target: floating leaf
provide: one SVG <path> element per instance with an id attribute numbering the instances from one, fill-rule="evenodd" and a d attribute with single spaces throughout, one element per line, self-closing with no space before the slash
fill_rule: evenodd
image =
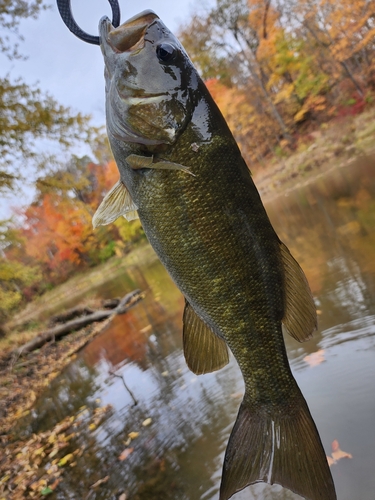
<path id="1" fill-rule="evenodd" d="M 141 433 L 137 432 L 130 432 L 128 435 L 131 440 L 136 439 L 139 435 Z"/>
<path id="2" fill-rule="evenodd" d="M 320 364 L 324 361 L 325 361 L 325 354 L 324 356 L 325 351 L 321 348 L 320 350 L 316 352 L 306 356 L 303 358 L 305 362 L 309 364 L 312 367 L 318 366 Z"/>
<path id="3" fill-rule="evenodd" d="M 146 427 L 150 425 L 152 423 L 152 419 L 150 418 L 148 418 L 142 422 L 142 426 Z"/>
<path id="4" fill-rule="evenodd" d="M 126 448 L 120 455 L 118 458 L 122 461 L 128 458 L 128 457 L 134 450 L 134 448 Z"/>
<path id="5" fill-rule="evenodd" d="M 337 440 L 334 440 L 332 443 L 332 455 L 333 459 L 337 462 L 339 460 L 343 458 L 352 458 L 352 455 L 349 453 L 345 452 L 341 450 L 339 444 Z"/>

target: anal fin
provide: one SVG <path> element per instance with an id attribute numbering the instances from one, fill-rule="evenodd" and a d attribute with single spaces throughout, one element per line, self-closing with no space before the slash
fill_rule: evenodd
<path id="1" fill-rule="evenodd" d="M 310 339 L 314 330 L 317 328 L 317 318 L 315 305 L 313 299 L 307 280 L 303 271 L 297 262 L 290 253 L 287 247 L 281 242 L 281 254 L 284 267 L 286 297 L 285 312 L 282 322 L 285 330 L 300 343 Z"/>
<path id="2" fill-rule="evenodd" d="M 184 353 L 187 365 L 195 374 L 202 374 L 211 372 L 219 369 L 225 366 L 229 361 L 228 349 L 225 341 L 218 337 L 206 323 L 198 317 L 194 310 L 188 302 L 186 302 L 183 318 L 183 341 Z"/>

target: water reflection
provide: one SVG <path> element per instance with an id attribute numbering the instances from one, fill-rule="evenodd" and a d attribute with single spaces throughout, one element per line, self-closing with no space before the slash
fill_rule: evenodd
<path id="1" fill-rule="evenodd" d="M 80 357 L 53 383 L 34 411 L 34 417 L 28 424 L 28 433 L 43 429 L 78 411 L 81 406 L 112 405 L 112 411 L 94 433 L 88 429 L 76 444 L 85 446 L 84 452 L 57 490 L 56 498 L 85 498 L 95 482 L 108 474 L 110 478 L 106 484 L 90 493 L 90 499 L 115 499 L 124 491 L 131 500 L 167 499 L 177 500 L 217 500 L 224 450 L 241 398 L 243 384 L 235 361 L 219 372 L 197 377 L 187 369 L 181 350 L 181 320 L 184 301 L 155 257 L 143 267 L 131 266 L 126 273 L 97 290 L 99 296 L 120 296 L 133 287 L 147 291 L 146 299 L 125 315 L 116 317 L 108 329 L 87 346 Z M 312 341 L 302 345 L 286 337 L 287 347 L 293 371 L 309 403 L 328 455 L 332 441 L 336 439 L 355 458 L 339 461 L 332 469 L 340 500 L 373 500 L 375 451 L 373 440 L 375 354 L 375 200 L 375 168 L 373 163 L 365 162 L 350 169 L 342 169 L 319 179 L 313 184 L 280 197 L 266 207 L 279 236 L 289 247 L 306 272 L 319 310 L 319 330 Z M 233 497 L 239 500 L 271 499 L 290 500 L 300 497 L 278 487 L 258 484 Z M 122 461 L 118 458 L 125 448 L 134 448 L 127 459 Z M 139 432 L 139 436 L 129 443 L 130 432 Z M 153 420 L 147 428 L 141 424 L 149 417 Z"/>

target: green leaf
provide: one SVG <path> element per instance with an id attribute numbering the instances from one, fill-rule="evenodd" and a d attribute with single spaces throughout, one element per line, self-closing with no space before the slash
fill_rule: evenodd
<path id="1" fill-rule="evenodd" d="M 40 491 L 40 493 L 41 495 L 46 496 L 54 492 L 53 491 L 50 487 L 46 487 L 44 488 Z"/>

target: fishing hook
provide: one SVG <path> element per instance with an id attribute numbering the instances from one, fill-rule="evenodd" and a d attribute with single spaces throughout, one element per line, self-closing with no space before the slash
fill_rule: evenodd
<path id="1" fill-rule="evenodd" d="M 77 24 L 73 16 L 71 8 L 71 0 L 57 0 L 57 5 L 62 19 L 70 31 L 80 39 L 86 42 L 91 44 L 100 45 L 100 40 L 99 36 L 90 35 L 81 29 Z M 112 24 L 116 29 L 120 24 L 120 10 L 118 0 L 108 0 L 111 6 L 112 12 Z"/>

